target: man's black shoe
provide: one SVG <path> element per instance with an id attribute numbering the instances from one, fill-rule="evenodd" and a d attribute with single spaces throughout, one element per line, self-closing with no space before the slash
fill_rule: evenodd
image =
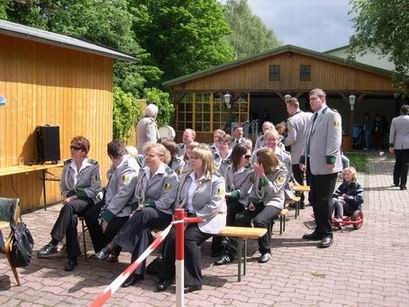
<path id="1" fill-rule="evenodd" d="M 109 257 L 111 253 L 111 249 L 107 246 L 105 247 L 100 251 L 96 254 L 96 258 L 99 260 L 103 260 Z"/>
<path id="2" fill-rule="evenodd" d="M 266 263 L 270 260 L 271 256 L 271 253 L 265 253 L 261 255 L 258 261 L 260 263 Z"/>
<path id="3" fill-rule="evenodd" d="M 319 244 L 318 248 L 327 248 L 331 246 L 333 242 L 333 236 L 327 236 L 323 238 Z"/>
<path id="4" fill-rule="evenodd" d="M 193 285 L 191 286 L 185 286 L 184 289 L 184 293 L 187 293 L 201 290 L 202 288 L 202 286 L 200 285 Z"/>
<path id="5" fill-rule="evenodd" d="M 315 232 L 314 232 L 310 234 L 307 234 L 303 235 L 302 239 L 312 241 L 318 241 L 323 239 L 323 237 Z"/>
<path id="6" fill-rule="evenodd" d="M 157 292 L 165 291 L 168 288 L 171 283 L 171 281 L 169 280 L 161 280 L 157 283 L 156 288 Z"/>
<path id="7" fill-rule="evenodd" d="M 134 274 L 134 273 L 130 275 L 121 286 L 121 287 L 125 288 L 130 286 L 137 282 L 137 281 L 145 279 L 144 278 L 144 276 L 139 274 Z"/>
<path id="8" fill-rule="evenodd" d="M 227 255 L 222 255 L 222 257 L 213 264 L 218 265 L 222 265 L 232 262 L 234 259 L 231 257 Z"/>
<path id="9" fill-rule="evenodd" d="M 112 253 L 108 256 L 107 260 L 108 262 L 113 263 L 117 263 L 118 261 L 118 255 Z"/>
<path id="10" fill-rule="evenodd" d="M 400 186 L 400 190 L 407 190 L 407 187 L 405 186 Z"/>
<path id="11" fill-rule="evenodd" d="M 54 245 L 50 243 L 48 243 L 40 249 L 37 253 L 37 257 L 40 258 L 46 258 L 53 255 L 57 254 L 57 245 Z"/>
<path id="12" fill-rule="evenodd" d="M 68 259 L 67 263 L 65 265 L 64 270 L 67 271 L 73 271 L 77 265 L 77 260 L 75 259 Z"/>

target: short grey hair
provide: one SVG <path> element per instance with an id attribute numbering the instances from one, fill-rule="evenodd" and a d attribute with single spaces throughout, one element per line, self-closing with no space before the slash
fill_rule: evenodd
<path id="1" fill-rule="evenodd" d="M 157 106 L 153 104 L 149 104 L 145 109 L 145 114 L 144 114 L 145 116 L 154 117 L 156 116 L 158 112 L 158 108 Z"/>

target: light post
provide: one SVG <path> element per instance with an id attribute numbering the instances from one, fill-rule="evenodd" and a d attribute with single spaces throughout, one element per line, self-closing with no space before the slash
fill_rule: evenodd
<path id="1" fill-rule="evenodd" d="M 230 109 L 231 109 L 231 101 L 232 95 L 227 92 L 227 93 L 223 95 L 224 100 L 224 104 L 225 103 L 227 108 Z"/>
<path id="2" fill-rule="evenodd" d="M 291 95 L 290 94 L 286 94 L 284 97 L 284 102 L 287 102 L 291 97 Z"/>
<path id="3" fill-rule="evenodd" d="M 356 96 L 352 94 L 347 98 L 349 98 L 350 110 L 350 128 L 351 138 L 353 135 L 353 126 L 354 112 L 354 108 L 356 100 Z"/>

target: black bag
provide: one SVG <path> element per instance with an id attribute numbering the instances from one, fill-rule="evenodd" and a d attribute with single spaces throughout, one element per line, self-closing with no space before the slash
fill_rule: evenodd
<path id="1" fill-rule="evenodd" d="M 22 267 L 27 266 L 30 262 L 32 257 L 32 253 L 34 242 L 32 236 L 25 223 L 20 222 L 16 225 L 12 226 L 12 234 L 13 238 L 12 239 L 11 254 L 10 256 L 11 260 L 11 264 L 15 267 Z"/>

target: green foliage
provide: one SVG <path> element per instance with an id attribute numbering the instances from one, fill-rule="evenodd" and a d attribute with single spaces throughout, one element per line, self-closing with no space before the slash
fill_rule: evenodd
<path id="1" fill-rule="evenodd" d="M 232 47 L 222 38 L 231 31 L 225 20 L 221 4 L 216 0 L 129 0 L 135 20 L 133 29 L 139 42 L 152 56 L 152 62 L 164 72 L 162 82 L 176 77 L 224 63 L 233 59 Z"/>
<path id="2" fill-rule="evenodd" d="M 157 118 L 157 123 L 159 127 L 170 124 L 175 110 L 174 105 L 171 103 L 169 93 L 160 90 L 156 88 L 149 88 L 145 90 L 145 96 L 149 102 L 147 103 L 152 103 L 158 106 L 159 112 Z"/>
<path id="3" fill-rule="evenodd" d="M 122 89 L 118 87 L 113 87 L 113 99 L 114 103 L 113 118 L 113 139 L 120 139 L 125 140 L 128 138 L 131 127 L 133 127 L 136 122 L 143 114 L 142 105 L 135 98 L 131 93 L 125 93 Z"/>
<path id="4" fill-rule="evenodd" d="M 7 19 L 7 15 L 6 11 L 7 5 L 7 0 L 0 0 L 0 19 Z"/>
<path id="5" fill-rule="evenodd" d="M 386 1 L 382 0 L 350 0 L 353 7 L 352 12 L 355 17 L 353 18 L 356 34 L 351 38 L 352 56 L 358 54 L 363 54 L 368 49 L 379 53 L 384 56 L 389 58 L 396 66 L 396 74 L 395 78 L 397 87 L 403 92 L 408 93 L 409 73 L 409 47 L 408 43 L 409 39 L 409 0 L 390 0 Z"/>
<path id="6" fill-rule="evenodd" d="M 225 6 L 225 16 L 232 30 L 232 33 L 226 37 L 227 41 L 233 46 L 237 58 L 249 57 L 277 47 L 281 44 L 274 32 L 268 29 L 260 18 L 254 15 L 248 5 L 247 0 L 228 0 Z"/>

